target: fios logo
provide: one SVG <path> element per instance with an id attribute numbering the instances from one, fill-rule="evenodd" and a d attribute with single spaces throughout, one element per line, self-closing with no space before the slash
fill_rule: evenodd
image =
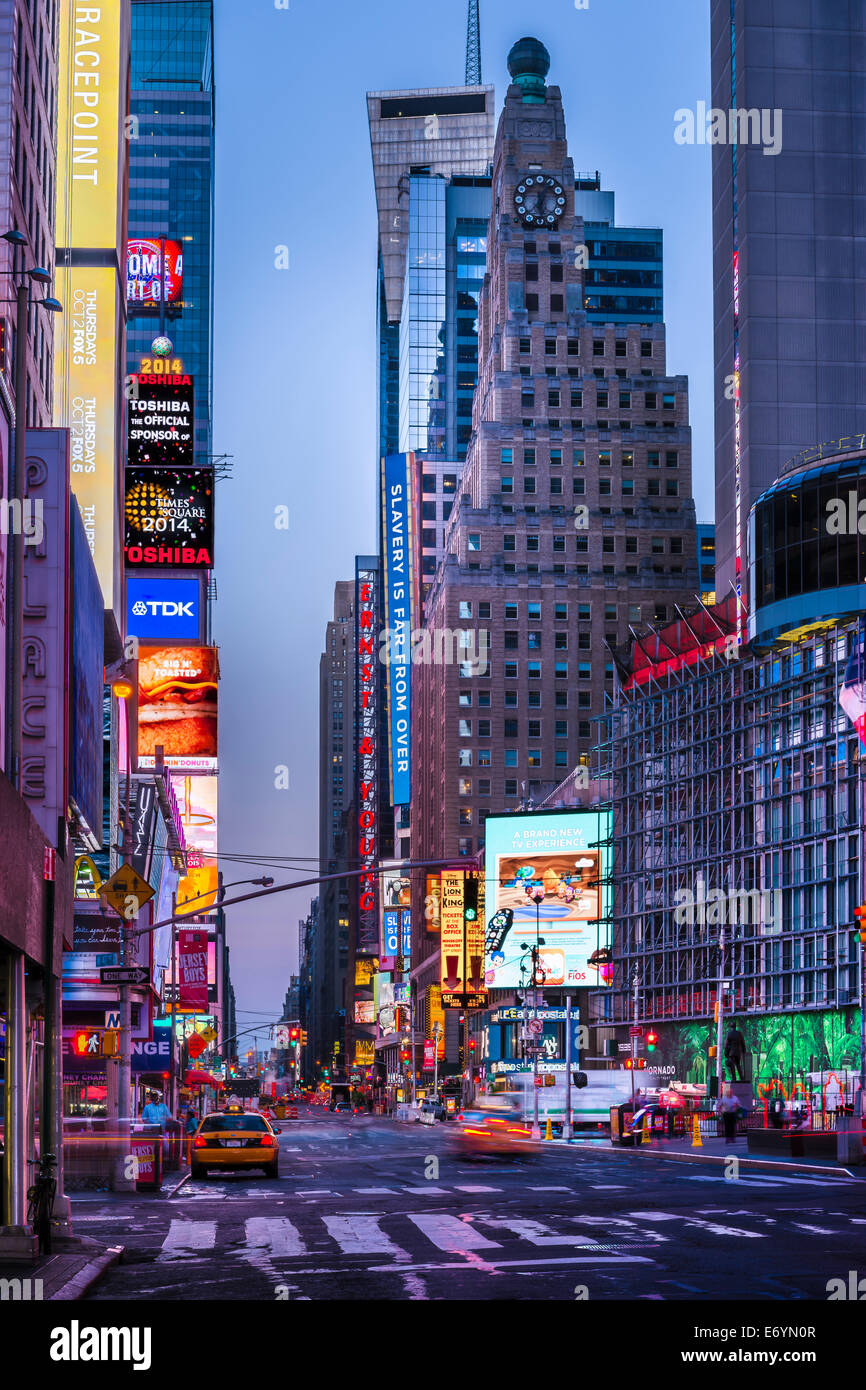
<path id="1" fill-rule="evenodd" d="M 143 640 L 199 640 L 200 593 L 197 581 L 185 579 L 149 579 L 127 576 L 127 594 L 126 603 L 127 633 Z"/>

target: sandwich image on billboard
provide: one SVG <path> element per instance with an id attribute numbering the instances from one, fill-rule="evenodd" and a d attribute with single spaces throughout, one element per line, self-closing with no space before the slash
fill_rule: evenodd
<path id="1" fill-rule="evenodd" d="M 154 375 L 139 373 L 134 377 L 135 391 L 127 401 L 127 463 L 129 467 L 158 466 L 191 467 L 194 462 L 194 391 L 193 378 L 187 374 Z"/>
<path id="2" fill-rule="evenodd" d="M 183 248 L 177 240 L 163 238 L 133 238 L 127 242 L 127 305 L 134 311 L 158 310 L 161 304 L 176 305 L 181 300 L 183 284 Z"/>
<path id="3" fill-rule="evenodd" d="M 609 905 L 609 864 L 610 812 L 560 811 L 547 813 L 489 816 L 485 824 L 485 856 L 487 923 L 485 948 L 487 985 L 492 988 L 515 988 L 522 983 L 529 983 L 531 960 L 522 947 L 535 945 L 537 923 L 542 941 L 538 960 L 545 987 L 608 985 L 611 981 Z"/>
<path id="4" fill-rule="evenodd" d="M 204 646 L 181 646 L 159 647 L 141 645 L 139 650 L 138 765 L 142 771 L 155 767 L 155 750 L 161 744 L 166 767 L 177 772 L 211 772 L 217 769 L 217 697 L 218 665 L 216 648 Z"/>
<path id="5" fill-rule="evenodd" d="M 126 474 L 125 517 L 125 557 L 128 568 L 208 569 L 213 566 L 214 489 L 212 471 L 196 469 L 127 468 Z"/>

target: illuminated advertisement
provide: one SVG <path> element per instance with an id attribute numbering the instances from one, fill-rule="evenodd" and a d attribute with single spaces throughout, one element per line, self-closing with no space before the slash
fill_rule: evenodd
<path id="1" fill-rule="evenodd" d="M 466 922 L 465 882 L 469 876 L 463 870 L 444 870 L 441 874 L 440 920 L 441 926 L 440 959 L 440 981 L 443 1003 L 446 1007 L 461 1003 L 457 996 L 468 996 L 471 1004 L 476 998 L 481 1001 L 484 978 L 484 900 L 483 881 L 478 879 L 478 904 L 475 919 Z"/>
<path id="2" fill-rule="evenodd" d="M 365 1001 L 356 1001 L 354 1005 L 354 1022 L 361 1024 L 373 1024 L 376 1020 L 374 1000 L 367 1000 Z"/>
<path id="3" fill-rule="evenodd" d="M 180 880 L 177 887 L 178 912 L 202 913 L 215 904 L 218 885 L 217 830 L 218 779 L 214 776 L 182 775 L 172 772 L 171 781 L 178 803 L 187 849 L 186 857 L 187 873 Z"/>
<path id="4" fill-rule="evenodd" d="M 114 607 L 116 501 L 117 497 L 115 388 L 118 375 L 115 272 L 107 266 L 56 266 L 55 290 L 64 310 L 55 328 L 55 424 L 69 429 L 71 488 L 80 506 L 88 544 L 95 563 L 105 607 Z"/>
<path id="5" fill-rule="evenodd" d="M 514 988 L 530 982 L 531 962 L 528 951 L 521 950 L 522 943 L 533 944 L 537 928 L 545 943 L 538 954 L 543 986 L 597 986 L 611 983 L 608 866 L 610 813 L 571 811 L 548 813 L 488 816 L 485 825 L 486 900 L 491 917 L 486 930 L 486 984 L 493 988 Z"/>
<path id="6" fill-rule="evenodd" d="M 130 467 L 151 466 L 190 467 L 194 461 L 194 384 L 191 375 L 180 373 L 161 375 L 140 373 L 131 379 L 135 388 L 127 403 L 127 462 Z"/>
<path id="7" fill-rule="evenodd" d="M 354 1065 L 365 1065 L 375 1063 L 375 1040 L 371 1038 L 369 1039 L 359 1038 L 355 1040 L 355 1046 Z"/>
<path id="8" fill-rule="evenodd" d="M 384 457 L 382 467 L 382 509 L 384 528 L 383 566 L 386 628 L 383 651 L 387 656 L 388 673 L 387 690 L 391 803 L 395 806 L 410 803 L 411 663 L 411 638 L 416 610 L 415 597 L 415 571 L 413 563 L 412 511 L 414 454 L 398 454 Z"/>
<path id="9" fill-rule="evenodd" d="M 126 258 L 127 290 L 127 305 L 136 312 L 152 309 L 158 311 L 162 303 L 173 306 L 181 300 L 183 285 L 183 247 L 178 241 L 164 238 L 133 238 L 128 241 Z"/>
<path id="10" fill-rule="evenodd" d="M 403 956 L 403 970 L 408 969 L 411 950 L 411 913 L 409 909 L 392 909 L 383 909 L 382 916 L 382 949 L 381 953 L 383 960 L 392 959 L 398 956 Z"/>
<path id="11" fill-rule="evenodd" d="M 378 967 L 378 961 L 374 958 L 362 958 L 355 961 L 355 986 L 361 988 L 372 988 L 375 973 Z"/>
<path id="12" fill-rule="evenodd" d="M 358 877 L 357 899 L 358 917 L 357 949 L 360 954 L 375 955 L 379 950 L 378 891 L 375 872 L 378 858 L 378 771 L 379 763 L 377 613 L 377 597 L 378 575 L 375 557 L 359 557 L 356 563 L 355 616 L 356 768 L 357 837 L 359 866 L 366 871 Z"/>
<path id="13" fill-rule="evenodd" d="M 198 641 L 201 634 L 201 594 L 199 578 L 170 578 L 129 574 L 126 578 L 126 632 L 142 641 L 160 642 L 183 641 Z"/>
<path id="14" fill-rule="evenodd" d="M 80 4 L 75 0 L 62 0 L 59 6 L 56 242 L 59 247 L 92 249 L 117 247 L 118 220 L 122 202 L 121 174 L 126 158 L 126 142 L 121 135 L 121 118 L 125 114 L 126 74 L 121 72 L 121 57 L 129 52 L 129 34 L 122 34 L 122 25 L 128 27 L 128 8 L 118 4 Z"/>
<path id="15" fill-rule="evenodd" d="M 205 930 L 181 929 L 177 933 L 178 949 L 178 967 L 179 1003 L 182 1008 L 206 1012 L 208 1004 L 208 936 Z"/>
<path id="16" fill-rule="evenodd" d="M 125 517 L 125 557 L 129 568 L 162 568 L 209 569 L 213 564 L 213 472 L 199 469 L 128 468 L 126 472 Z"/>
<path id="17" fill-rule="evenodd" d="M 155 748 L 162 746 L 165 766 L 174 771 L 195 772 L 214 772 L 217 766 L 217 691 L 218 669 L 216 648 L 210 647 L 154 647 L 141 645 L 139 649 L 138 766 L 143 770 L 155 767 Z"/>

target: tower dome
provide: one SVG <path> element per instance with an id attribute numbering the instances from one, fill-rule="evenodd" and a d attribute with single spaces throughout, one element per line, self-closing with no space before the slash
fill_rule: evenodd
<path id="1" fill-rule="evenodd" d="M 513 82 L 521 88 L 524 102 L 542 102 L 545 98 L 545 79 L 550 67 L 550 56 L 545 46 L 534 37 L 524 37 L 517 41 L 508 54 L 507 65 Z"/>

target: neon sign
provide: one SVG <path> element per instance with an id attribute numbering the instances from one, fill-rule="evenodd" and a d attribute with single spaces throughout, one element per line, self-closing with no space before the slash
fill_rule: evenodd
<path id="1" fill-rule="evenodd" d="M 360 954 L 378 955 L 378 893 L 375 873 L 378 857 L 378 749 L 379 737 L 378 716 L 377 607 L 378 573 L 373 559 L 356 565 L 355 641 L 356 666 L 357 792 L 357 836 L 359 865 L 364 871 L 358 879 L 358 950 Z"/>

